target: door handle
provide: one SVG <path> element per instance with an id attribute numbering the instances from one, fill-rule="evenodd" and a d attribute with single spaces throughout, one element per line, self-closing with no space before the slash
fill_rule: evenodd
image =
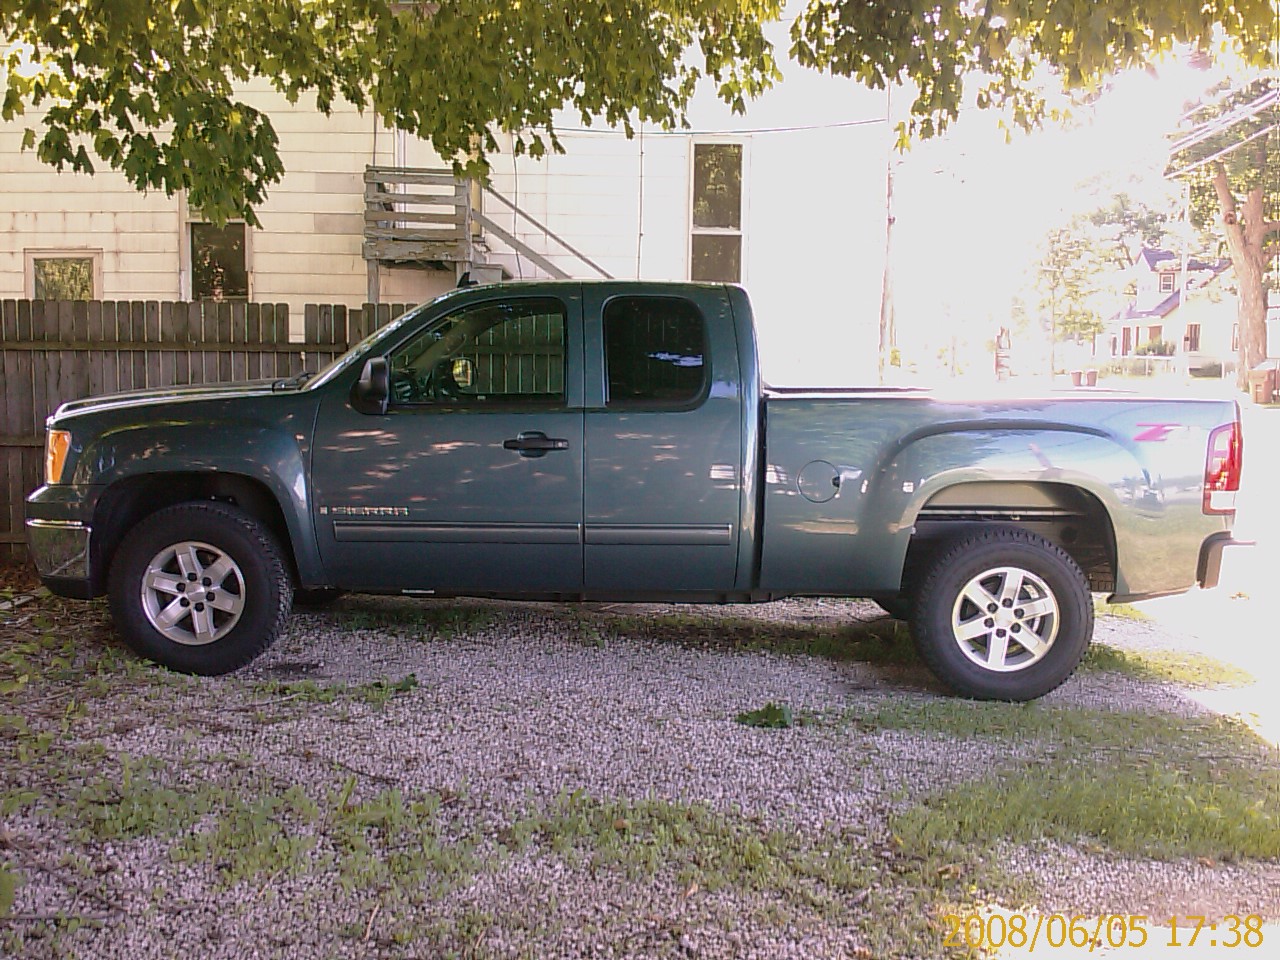
<path id="1" fill-rule="evenodd" d="M 527 431 L 519 434 L 516 438 L 508 439 L 503 442 L 504 449 L 519 451 L 522 457 L 544 457 L 548 451 L 569 450 L 569 444 L 568 439 L 550 438 L 540 431 Z"/>

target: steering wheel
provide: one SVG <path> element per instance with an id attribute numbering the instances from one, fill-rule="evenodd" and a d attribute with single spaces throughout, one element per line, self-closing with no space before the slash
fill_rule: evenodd
<path id="1" fill-rule="evenodd" d="M 427 395 L 419 378 L 415 376 L 413 370 L 393 370 L 390 379 L 390 397 L 393 402 L 402 404 L 418 402 L 426 397 Z"/>
<path id="2" fill-rule="evenodd" d="M 438 363 L 427 379 L 429 383 L 428 396 L 436 400 L 451 402 L 459 400 L 462 394 L 462 388 L 453 375 L 452 370 L 453 363 L 451 359 L 446 359 Z"/>

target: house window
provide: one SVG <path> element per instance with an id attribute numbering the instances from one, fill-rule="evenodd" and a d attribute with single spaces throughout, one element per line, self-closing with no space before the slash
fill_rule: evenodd
<path id="1" fill-rule="evenodd" d="M 98 298 L 101 282 L 101 251 L 70 250 L 66 251 L 27 251 L 27 294 L 31 299 L 50 300 L 90 300 Z"/>
<path id="2" fill-rule="evenodd" d="M 1175 278 L 1173 273 L 1168 272 L 1160 274 L 1159 283 L 1160 292 L 1165 293 L 1172 293 L 1175 288 Z"/>
<path id="3" fill-rule="evenodd" d="M 693 281 L 740 282 L 742 278 L 743 221 L 742 210 L 743 150 L 742 144 L 715 143 L 694 144 L 690 276 Z"/>
<path id="4" fill-rule="evenodd" d="M 248 300 L 249 294 L 246 224 L 242 223 L 229 223 L 221 227 L 206 223 L 195 222 L 190 225 L 191 300 Z"/>
<path id="5" fill-rule="evenodd" d="M 1239 329 L 1239 322 L 1233 324 L 1231 338 L 1231 352 L 1238 352 L 1240 348 Z"/>
<path id="6" fill-rule="evenodd" d="M 1186 330 L 1184 341 L 1185 350 L 1189 352 L 1198 352 L 1200 349 L 1200 324 L 1188 324 Z"/>

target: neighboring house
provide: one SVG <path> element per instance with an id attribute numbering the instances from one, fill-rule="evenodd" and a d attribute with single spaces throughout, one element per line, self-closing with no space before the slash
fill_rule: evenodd
<path id="1" fill-rule="evenodd" d="M 1151 355 L 1174 357 L 1176 366 L 1193 371 L 1219 363 L 1229 366 L 1239 345 L 1235 296 L 1225 288 L 1231 274 L 1230 259 L 1204 260 L 1190 257 L 1184 262 L 1180 253 L 1144 247 L 1132 267 L 1135 294 L 1131 303 L 1108 321 L 1104 335 L 1111 358 Z"/>
<path id="2" fill-rule="evenodd" d="M 294 106 L 264 87 L 245 90 L 247 100 L 272 116 L 287 173 L 258 212 L 261 228 L 234 222 L 217 229 L 186 208 L 183 196 L 139 193 L 109 169 L 90 177 L 56 172 L 19 147 L 25 120 L 0 125 L 0 297 L 147 300 L 223 299 L 289 303 L 296 327 L 305 303 L 413 302 L 452 288 L 464 270 L 481 280 L 555 276 L 727 281 L 747 284 L 756 307 L 766 376 L 779 383 L 874 383 L 885 239 L 886 164 L 892 140 L 884 93 L 790 65 L 784 82 L 737 117 L 708 93 L 692 105 L 689 131 L 665 132 L 640 127 L 634 140 L 605 127 L 584 127 L 577 116 L 559 117 L 563 155 L 515 158 L 502 137 L 488 187 L 456 182 L 428 143 L 385 128 L 375 117 L 339 103 L 327 118 L 301 100 Z M 785 24 L 776 40 L 786 49 Z"/>

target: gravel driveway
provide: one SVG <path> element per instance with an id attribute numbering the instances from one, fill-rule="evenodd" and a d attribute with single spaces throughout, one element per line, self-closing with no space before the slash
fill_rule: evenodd
<path id="1" fill-rule="evenodd" d="M 964 955 L 944 945 L 945 914 L 987 910 L 1280 916 L 1280 865 L 1275 858 L 1136 847 L 1054 826 L 1042 835 L 930 835 L 935 816 L 962 807 L 968 790 L 1003 790 L 1064 763 L 1087 764 L 1138 741 L 1089 738 L 1112 727 L 1158 738 L 1230 737 L 1232 755 L 1210 758 L 1280 785 L 1278 754 L 1245 730 L 1224 730 L 1192 694 L 1123 650 L 1131 634 L 1139 651 L 1153 627 L 1105 616 L 1097 634 L 1113 654 L 1089 663 L 1061 689 L 1032 707 L 962 702 L 942 695 L 911 651 L 903 628 L 865 602 L 791 601 L 750 608 L 562 606 L 348 597 L 325 611 L 296 613 L 287 637 L 252 667 L 227 679 L 181 678 L 137 662 L 111 638 L 103 607 L 43 598 L 0 612 L 6 702 L 0 730 L 0 954 L 24 957 L 856 957 Z M 787 706 L 791 726 L 750 726 L 781 714 L 765 708 Z"/>

